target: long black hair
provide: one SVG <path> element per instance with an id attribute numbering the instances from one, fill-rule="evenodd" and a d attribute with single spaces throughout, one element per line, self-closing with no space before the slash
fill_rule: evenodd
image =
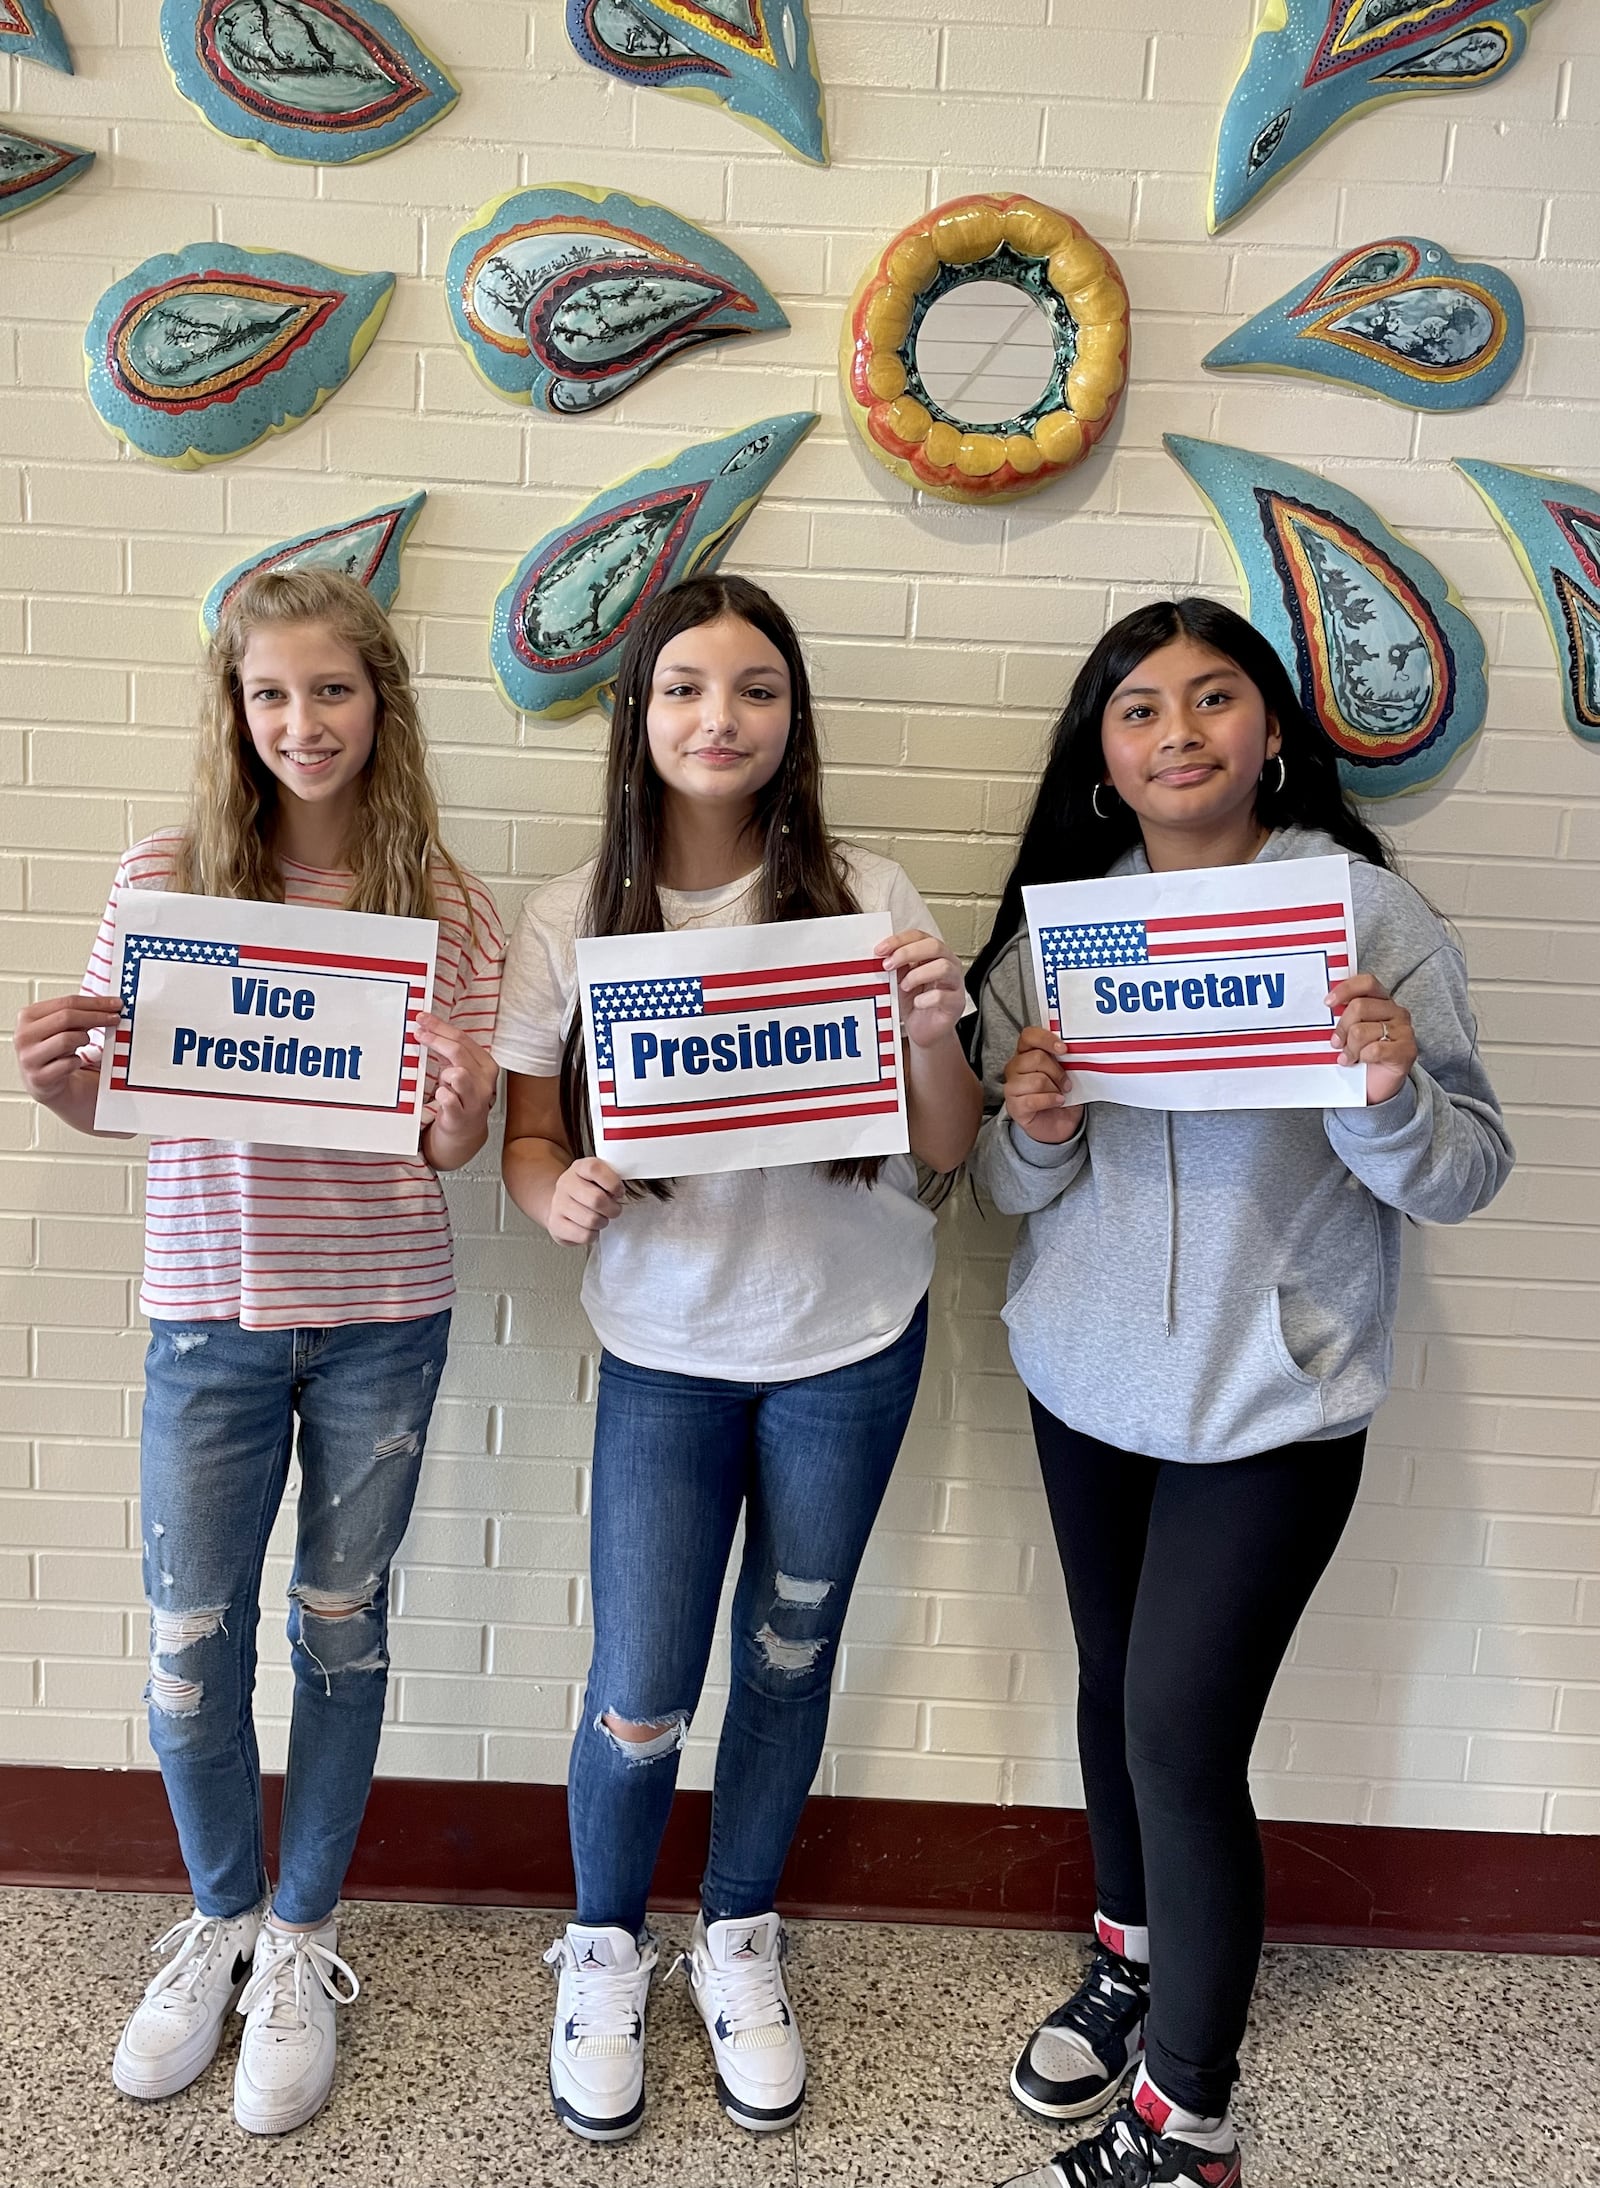
<path id="1" fill-rule="evenodd" d="M 1277 652 L 1247 620 L 1221 603 L 1199 596 L 1148 604 L 1120 620 L 1101 638 L 1076 678 L 1056 726 L 1036 797 L 989 936 L 968 974 L 969 990 L 978 996 L 991 967 L 1024 926 L 1023 889 L 1029 885 L 1101 877 L 1141 838 L 1138 817 L 1120 798 L 1110 797 L 1106 819 L 1095 810 L 1095 793 L 1107 775 L 1101 737 L 1104 712 L 1118 688 L 1151 653 L 1184 636 L 1227 657 L 1254 683 L 1281 734 L 1281 788 L 1264 777 L 1256 792 L 1256 817 L 1269 830 L 1294 824 L 1323 831 L 1342 847 L 1376 865 L 1393 869 L 1389 848 L 1349 802 L 1338 772 L 1338 752 L 1325 732 L 1304 707 Z"/>
<path id="2" fill-rule="evenodd" d="M 656 663 L 664 647 L 679 634 L 730 617 L 741 619 L 768 639 L 785 663 L 790 682 L 791 720 L 783 761 L 758 796 L 746 833 L 761 870 L 756 918 L 762 922 L 855 914 L 861 908 L 850 887 L 843 854 L 826 827 L 822 804 L 822 762 L 811 685 L 797 632 L 783 608 L 762 588 L 737 575 L 712 574 L 691 578 L 659 593 L 640 615 L 625 644 L 617 675 L 603 796 L 601 839 L 593 876 L 580 915 L 578 932 L 591 937 L 664 931 L 660 876 L 665 850 L 665 789 L 649 755 L 647 717 Z M 580 1155 L 593 1151 L 581 1017 L 569 1031 L 560 1076 L 561 1109 L 567 1145 Z M 824 1173 L 836 1182 L 871 1185 L 883 1167 L 877 1158 L 826 1164 Z M 670 1190 L 661 1180 L 638 1188 L 660 1198 Z"/>

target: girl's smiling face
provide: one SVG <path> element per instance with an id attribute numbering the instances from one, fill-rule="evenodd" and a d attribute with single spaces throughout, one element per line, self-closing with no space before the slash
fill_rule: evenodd
<path id="1" fill-rule="evenodd" d="M 791 722 L 792 694 L 790 674 L 777 647 L 744 619 L 730 615 L 676 634 L 663 645 L 653 671 L 645 723 L 652 766 L 669 794 L 696 801 L 714 801 L 735 810 L 752 811 L 757 795 L 776 775 L 785 757 Z"/>
<path id="2" fill-rule="evenodd" d="M 249 739 L 260 761 L 294 798 L 335 812 L 347 807 L 352 818 L 359 804 L 362 779 L 374 747 L 379 703 L 361 654 L 323 623 L 261 625 L 250 634 L 237 674 Z"/>
<path id="3" fill-rule="evenodd" d="M 1101 738 L 1107 780 L 1141 822 L 1164 835 L 1216 837 L 1251 821 L 1261 773 L 1281 747 L 1280 731 L 1253 680 L 1227 656 L 1184 634 L 1146 656 L 1113 693 L 1102 718 Z"/>

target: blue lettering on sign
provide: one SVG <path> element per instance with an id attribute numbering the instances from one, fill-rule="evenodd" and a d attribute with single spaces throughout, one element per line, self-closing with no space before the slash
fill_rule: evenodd
<path id="1" fill-rule="evenodd" d="M 363 1045 L 327 1046 L 301 1042 L 297 1036 L 286 1039 L 239 1039 L 202 1034 L 192 1027 L 175 1028 L 171 1061 L 175 1067 L 191 1062 L 196 1068 L 251 1074 L 360 1081 Z M 299 991 L 286 1015 L 307 1016 L 293 1005 L 310 991 Z M 257 1014 L 279 1015 L 268 1010 Z"/>
<path id="2" fill-rule="evenodd" d="M 832 1062 L 863 1058 L 859 1018 L 852 1017 L 784 1029 L 777 1018 L 757 1027 L 746 1024 L 708 1036 L 666 1037 L 641 1029 L 629 1032 L 634 1081 L 646 1081 L 653 1065 L 661 1079 L 707 1074 Z"/>
<path id="3" fill-rule="evenodd" d="M 1208 973 L 1200 977 L 1116 981 L 1111 975 L 1097 975 L 1092 984 L 1096 1010 L 1101 1015 L 1152 1013 L 1206 1008 L 1225 1009 L 1284 1008 L 1287 979 L 1285 973 L 1251 973 L 1242 976 Z"/>

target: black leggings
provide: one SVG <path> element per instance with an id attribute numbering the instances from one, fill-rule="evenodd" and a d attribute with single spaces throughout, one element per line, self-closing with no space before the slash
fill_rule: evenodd
<path id="1" fill-rule="evenodd" d="M 1366 1431 L 1220 1464 L 1175 1463 L 1127 1453 L 1074 1431 L 1030 1400 L 1044 1481 L 1065 1576 L 1079 1655 L 1078 1735 L 1100 1909 L 1112 1922 L 1150 1927 L 1152 1991 L 1146 2050 L 1149 2074 L 1166 2098 L 1209 2117 L 1227 2110 L 1264 1935 L 1264 1863 L 1248 1783 L 1249 1754 L 1275 1677 L 1304 1607 L 1339 1542 L 1360 1485 Z"/>

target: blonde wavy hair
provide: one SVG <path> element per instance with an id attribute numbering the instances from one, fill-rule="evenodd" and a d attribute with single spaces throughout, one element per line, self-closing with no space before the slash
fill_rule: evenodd
<path id="1" fill-rule="evenodd" d="M 467 877 L 441 841 L 437 799 L 429 775 L 426 745 L 407 658 L 384 612 L 364 585 L 340 573 L 302 569 L 261 571 L 244 580 L 224 606 L 211 641 L 205 672 L 199 743 L 190 810 L 176 863 L 174 885 L 183 892 L 227 898 L 283 902 L 284 884 L 273 849 L 280 785 L 255 754 L 244 714 L 240 669 L 251 635 L 265 627 L 320 623 L 360 655 L 377 697 L 377 727 L 358 816 L 345 852 L 352 876 L 344 908 L 393 916 L 438 918 L 436 878 L 441 868 L 451 874 L 472 917 Z"/>

